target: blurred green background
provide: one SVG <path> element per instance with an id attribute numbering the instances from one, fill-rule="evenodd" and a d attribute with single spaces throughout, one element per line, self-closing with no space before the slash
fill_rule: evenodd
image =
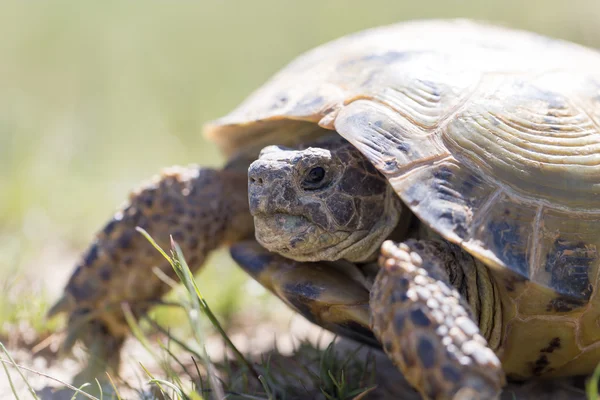
<path id="1" fill-rule="evenodd" d="M 47 302 L 57 298 L 77 256 L 132 188 L 167 165 L 196 162 L 215 167 L 223 162 L 215 147 L 201 138 L 202 123 L 228 112 L 283 65 L 302 52 L 331 39 L 369 27 L 417 18 L 470 17 L 527 29 L 593 46 L 600 47 L 600 4 L 599 0 L 409 1 L 394 0 L 199 1 L 98 2 L 76 1 L 0 2 L 0 291 L 0 332 L 10 323 L 30 319 L 38 325 Z M 234 269 L 222 251 L 200 283 L 219 313 L 231 313 L 239 309 L 243 275 Z"/>

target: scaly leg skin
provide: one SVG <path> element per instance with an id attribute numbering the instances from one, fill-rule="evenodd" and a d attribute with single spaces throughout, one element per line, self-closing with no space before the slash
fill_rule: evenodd
<path id="1" fill-rule="evenodd" d="M 170 234 L 178 242 L 192 271 L 198 271 L 211 250 L 252 236 L 254 228 L 247 201 L 247 175 L 245 171 L 231 169 L 215 170 L 192 166 L 170 168 L 130 195 L 130 199 L 101 230 L 78 264 L 67 285 L 63 296 L 49 312 L 49 316 L 64 312 L 70 315 L 63 350 L 68 351 L 77 340 L 81 340 L 90 353 L 88 366 L 78 377 L 77 382 L 93 382 L 94 378 L 103 377 L 105 369 L 118 374 L 120 349 L 129 330 L 122 309 L 122 303 L 128 303 L 134 315 L 141 316 L 170 289 L 152 270 L 157 267 L 168 276 L 174 277 L 174 272 L 169 264 L 135 228 L 139 226 L 144 229 L 165 249 L 170 249 Z"/>
<path id="2" fill-rule="evenodd" d="M 450 282 L 449 276 L 457 263 L 465 260 L 465 253 L 457 246 L 439 242 L 409 240 L 397 246 L 391 241 L 383 242 L 379 263 L 382 268 L 375 281 L 371 294 L 372 329 L 381 342 L 386 352 L 414 387 L 427 399 L 482 399 L 496 399 L 506 381 L 499 359 L 488 346 L 478 327 L 473 321 L 471 308 Z"/>
<path id="3" fill-rule="evenodd" d="M 230 249 L 232 257 L 251 277 L 277 296 L 293 309 L 315 324 L 333 332 L 373 346 L 379 346 L 369 327 L 369 299 L 368 282 L 361 282 L 360 270 L 352 270 L 353 264 L 341 265 L 325 262 L 298 262 L 267 251 L 255 241 L 245 241 L 233 245 Z"/>

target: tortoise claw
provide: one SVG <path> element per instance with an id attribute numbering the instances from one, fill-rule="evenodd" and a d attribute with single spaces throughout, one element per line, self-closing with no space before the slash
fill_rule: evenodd
<path id="1" fill-rule="evenodd" d="M 490 348 L 471 317 L 470 308 L 448 281 L 444 263 L 450 261 L 451 255 L 446 259 L 438 258 L 433 251 L 426 251 L 436 243 L 419 242 L 412 240 L 397 246 L 391 241 L 383 242 L 380 261 L 381 269 L 374 284 L 371 296 L 372 324 L 373 330 L 382 343 L 387 354 L 401 370 L 412 385 L 427 399 L 494 399 L 498 397 L 505 380 L 500 361 Z"/>
<path id="2" fill-rule="evenodd" d="M 268 251 L 254 241 L 236 243 L 230 249 L 232 257 L 248 274 L 292 308 L 310 321 L 330 331 L 376 347 L 381 347 L 369 328 L 369 292 L 367 288 L 337 267 L 325 262 L 297 262 Z"/>

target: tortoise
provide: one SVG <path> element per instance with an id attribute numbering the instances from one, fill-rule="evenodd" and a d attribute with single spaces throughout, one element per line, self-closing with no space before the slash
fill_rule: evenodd
<path id="1" fill-rule="evenodd" d="M 207 125 L 205 135 L 218 144 L 229 160 L 223 168 L 173 167 L 140 188 L 102 230 L 81 259 L 51 315 L 64 311 L 70 315 L 66 349 L 80 338 L 92 353 L 86 374 L 119 367 L 119 349 L 128 331 L 119 303 L 128 302 L 140 316 L 169 289 L 151 273 L 153 265 L 169 273 L 169 267 L 133 228 L 140 225 L 164 245 L 170 233 L 181 245 L 191 267 L 197 271 L 213 248 L 230 245 L 233 258 L 250 274 L 303 315 L 327 328 L 382 347 L 410 382 L 426 398 L 495 398 L 507 379 L 548 378 L 590 373 L 600 360 L 600 309 L 596 290 L 599 270 L 600 214 L 600 54 L 588 48 L 535 34 L 463 20 L 403 22 L 350 35 L 311 50 L 285 67 L 230 114 Z"/>

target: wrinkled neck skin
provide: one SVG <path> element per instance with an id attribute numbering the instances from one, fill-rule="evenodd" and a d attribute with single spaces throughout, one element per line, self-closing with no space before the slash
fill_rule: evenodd
<path id="1" fill-rule="evenodd" d="M 353 262 L 367 262 L 375 259 L 381 244 L 397 228 L 403 212 L 403 206 L 397 195 L 387 181 L 356 148 L 336 134 L 324 138 L 301 149 L 294 149 L 272 146 L 263 149 L 258 160 L 251 164 L 248 172 L 250 210 L 254 218 L 257 241 L 268 250 L 298 261 L 333 261 L 343 259 Z"/>

